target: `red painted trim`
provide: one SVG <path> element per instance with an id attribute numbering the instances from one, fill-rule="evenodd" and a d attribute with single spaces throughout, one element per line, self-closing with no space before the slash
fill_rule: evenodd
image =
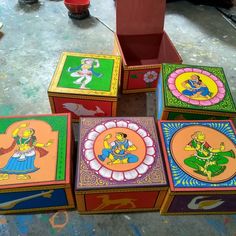
<path id="1" fill-rule="evenodd" d="M 34 117 L 38 117 L 53 116 L 64 116 L 66 115 L 67 117 L 68 113 L 58 113 L 56 114 L 36 114 L 34 115 L 30 114 L 32 115 L 28 115 L 12 116 L 0 116 L 0 119 L 11 118 L 23 118 Z"/>
<path id="2" fill-rule="evenodd" d="M 14 184 L 2 185 L 0 186 L 1 190 L 4 189 L 8 189 L 10 190 L 14 188 L 17 191 L 18 188 L 23 188 L 30 187 L 30 190 L 32 187 L 32 189 L 37 186 L 47 186 L 49 185 L 53 187 L 54 186 L 61 185 L 65 185 L 66 183 L 66 181 L 48 181 L 46 182 L 34 182 L 22 184 Z"/>

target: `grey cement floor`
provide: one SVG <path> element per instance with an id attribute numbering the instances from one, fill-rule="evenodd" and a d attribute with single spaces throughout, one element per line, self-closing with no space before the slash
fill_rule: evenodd
<path id="1" fill-rule="evenodd" d="M 0 115 L 32 114 L 45 113 L 50 113 L 50 108 L 47 96 L 47 89 L 58 61 L 61 51 L 73 51 L 77 52 L 111 54 L 113 47 L 113 33 L 96 19 L 98 18 L 113 30 L 115 30 L 115 8 L 113 0 L 92 0 L 90 10 L 91 18 L 81 21 L 73 21 L 67 17 L 67 10 L 62 1 L 39 0 L 39 4 L 28 6 L 19 6 L 16 0 L 0 0 L 0 19 L 4 24 L 0 34 Z M 81 216 L 75 211 L 67 212 L 62 211 L 57 213 L 24 215 L 0 216 L 0 235 L 84 235 L 129 235 L 133 236 L 166 235 L 236 235 L 236 215 L 224 216 L 161 216 L 158 212 L 150 213 L 116 214 Z M 186 64 L 193 64 L 215 66 L 223 66 L 234 98 L 236 100 L 236 29 L 227 22 L 215 8 L 204 6 L 196 6 L 184 1 L 168 3 L 166 15 L 165 28 Z M 119 114 L 132 115 L 153 115 L 155 107 L 155 95 L 151 94 L 128 95 L 121 98 L 122 103 L 119 107 Z"/>

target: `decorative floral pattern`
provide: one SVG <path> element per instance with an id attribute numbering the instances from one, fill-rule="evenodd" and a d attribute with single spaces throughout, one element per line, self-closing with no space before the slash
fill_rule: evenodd
<path id="1" fill-rule="evenodd" d="M 147 83 L 151 83 L 156 80 L 157 80 L 158 74 L 157 72 L 153 71 L 149 71 L 145 73 L 144 76 L 144 81 Z"/>
<path id="2" fill-rule="evenodd" d="M 226 92 L 224 84 L 222 83 L 220 79 L 211 73 L 207 71 L 201 69 L 193 68 L 180 68 L 182 69 L 178 69 L 171 73 L 168 79 L 168 86 L 173 95 L 177 98 L 182 101 L 193 105 L 202 106 L 211 106 L 218 103 L 224 99 Z M 176 84 L 176 79 L 182 74 L 187 72 L 191 72 L 200 73 L 210 78 L 217 85 L 218 89 L 218 90 L 217 94 L 213 97 L 207 100 L 199 100 L 191 99 L 191 98 L 184 95 L 177 89 Z"/>
<path id="3" fill-rule="evenodd" d="M 142 176 L 150 169 L 155 160 L 156 156 L 156 148 L 153 140 L 147 130 L 143 129 L 139 124 L 132 121 L 124 120 L 114 120 L 108 121 L 97 125 L 92 129 L 91 129 L 85 137 L 84 142 L 82 146 L 83 157 L 84 159 L 91 169 L 95 171 L 95 173 L 102 177 L 111 181 L 120 181 L 118 182 L 133 180 Z M 118 171 L 111 168 L 108 168 L 100 162 L 95 152 L 94 147 L 96 140 L 102 133 L 110 129 L 111 130 L 115 128 L 123 128 L 128 129 L 133 132 L 137 135 L 143 140 L 145 148 L 145 155 L 142 162 L 137 166 L 135 168 L 123 171 L 122 170 Z"/>

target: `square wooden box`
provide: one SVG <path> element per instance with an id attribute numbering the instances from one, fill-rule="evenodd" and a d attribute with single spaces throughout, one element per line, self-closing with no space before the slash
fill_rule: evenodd
<path id="1" fill-rule="evenodd" d="M 235 200 L 236 192 L 236 138 L 233 122 L 224 120 L 226 121 L 163 121 L 159 122 L 159 128 L 162 144 L 170 187 L 163 204 L 161 208 L 161 214 L 224 214 L 228 213 L 231 214 L 236 212 L 236 204 Z"/>
<path id="2" fill-rule="evenodd" d="M 0 156 L 1 160 L 0 167 L 0 214 L 11 213 L 17 213 L 39 211 L 73 208 L 74 204 L 73 192 L 71 186 L 71 119 L 70 114 L 58 114 L 56 115 L 38 115 L 28 116 L 0 117 Z"/>
<path id="3" fill-rule="evenodd" d="M 117 55 L 121 55 L 123 63 L 121 75 L 122 85 L 122 93 L 130 93 L 155 91 L 158 77 L 162 63 L 181 63 L 182 60 L 168 36 L 164 30 L 163 32 L 166 1 L 164 0 L 116 0 L 116 30 L 114 48 L 114 53 Z"/>
<path id="4" fill-rule="evenodd" d="M 118 117 L 116 118 L 81 118 L 80 125 L 80 140 L 78 148 L 77 170 L 76 185 L 75 183 L 77 208 L 80 213 L 100 213 L 115 212 L 138 211 L 150 211 L 159 210 L 166 193 L 167 185 L 163 163 L 159 148 L 155 122 L 153 117 L 128 117 L 124 118 Z"/>
<path id="5" fill-rule="evenodd" d="M 157 92 L 157 116 L 158 120 L 191 120 L 196 119 L 201 120 L 230 119 L 236 117 L 236 107 L 227 82 L 223 69 L 219 67 L 213 67 L 189 65 L 163 64 L 158 83 Z"/>
<path id="6" fill-rule="evenodd" d="M 48 90 L 48 94 L 52 111 L 54 113 L 70 112 L 72 115 L 72 121 L 79 121 L 79 117 L 84 116 L 116 116 L 116 111 L 117 103 L 118 85 L 120 73 L 120 57 L 116 56 L 74 53 L 64 52 L 61 56 L 57 67 Z"/>

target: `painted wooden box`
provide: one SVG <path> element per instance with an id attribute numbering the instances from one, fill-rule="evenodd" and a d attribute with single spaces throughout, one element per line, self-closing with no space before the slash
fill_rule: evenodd
<path id="1" fill-rule="evenodd" d="M 51 108 L 53 113 L 70 112 L 72 115 L 72 121 L 79 121 L 79 117 L 84 116 L 115 116 L 117 103 L 118 86 L 120 71 L 120 56 L 105 55 L 85 54 L 64 52 L 61 56 L 57 67 L 49 87 L 48 92 Z"/>
<path id="2" fill-rule="evenodd" d="M 167 194 L 161 209 L 161 214 L 215 214 L 236 213 L 236 204 L 235 200 L 236 192 L 236 138 L 234 124 L 230 121 L 225 120 L 223 121 L 160 121 L 159 126 L 162 144 L 170 187 Z"/>
<path id="3" fill-rule="evenodd" d="M 150 117 L 123 118 L 118 117 L 116 118 L 81 118 L 80 127 L 80 140 L 78 148 L 77 173 L 75 188 L 76 190 L 76 199 L 78 211 L 83 214 L 90 213 L 125 212 L 128 211 L 150 211 L 159 210 L 167 190 L 167 183 L 162 159 L 159 148 L 154 118 Z"/>
<path id="4" fill-rule="evenodd" d="M 73 192 L 71 186 L 71 119 L 70 114 L 58 114 L 56 115 L 39 115 L 27 116 L 5 117 L 0 117 L 0 214 L 11 213 L 17 213 L 39 211 L 73 208 L 74 206 Z"/>
<path id="5" fill-rule="evenodd" d="M 202 120 L 215 120 L 230 119 L 236 117 L 236 107 L 227 82 L 223 69 L 219 67 L 212 67 L 188 65 L 167 64 L 163 64 L 159 79 L 156 93 L 157 95 L 157 116 L 158 120 L 191 120 L 195 119 Z"/>
<path id="6" fill-rule="evenodd" d="M 168 36 L 164 30 L 163 32 L 166 0 L 118 0 L 116 3 L 116 30 L 114 48 L 114 54 L 121 55 L 123 63 L 121 76 L 122 84 L 122 93 L 130 93 L 155 91 L 158 77 L 162 63 L 181 63 L 182 60 Z"/>

